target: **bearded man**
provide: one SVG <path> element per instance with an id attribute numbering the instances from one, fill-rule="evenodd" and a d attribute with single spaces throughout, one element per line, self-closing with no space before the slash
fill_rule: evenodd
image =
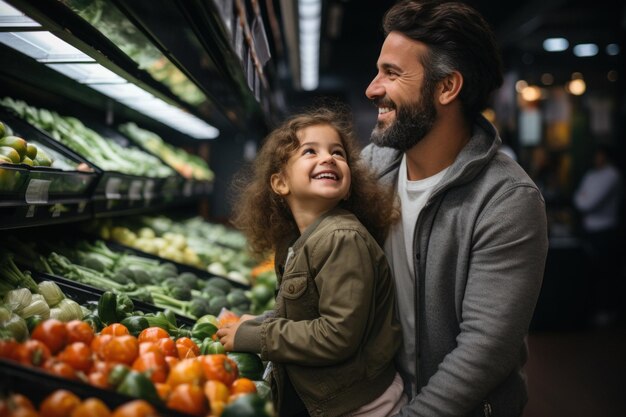
<path id="1" fill-rule="evenodd" d="M 495 129 L 481 114 L 491 94 L 502 82 L 501 65 L 493 33 L 484 20 L 475 10 L 462 3 L 423 1 L 403 1 L 392 7 L 385 15 L 383 25 L 386 37 L 377 62 L 378 73 L 366 90 L 366 96 L 378 107 L 378 120 L 369 145 L 363 151 L 364 160 L 375 169 L 382 181 L 396 188 L 401 207 L 401 219 L 392 229 L 385 243 L 385 251 L 393 271 L 404 340 L 397 362 L 405 382 L 405 391 L 411 400 L 400 412 L 399 416 L 520 416 L 527 401 L 527 391 L 522 368 L 527 358 L 526 336 L 541 287 L 548 245 L 545 206 L 539 190 L 520 166 L 498 150 L 501 142 Z"/>

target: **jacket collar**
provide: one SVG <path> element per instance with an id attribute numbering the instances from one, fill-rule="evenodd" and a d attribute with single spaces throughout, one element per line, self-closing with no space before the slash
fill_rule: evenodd
<path id="1" fill-rule="evenodd" d="M 305 230 L 295 241 L 292 246 L 294 252 L 301 248 L 307 240 L 315 231 L 324 220 L 329 216 L 344 213 L 348 213 L 343 209 L 336 207 L 319 216 L 312 224 L 308 226 Z"/>
<path id="2" fill-rule="evenodd" d="M 477 117 L 474 123 L 472 137 L 461 151 L 444 177 L 433 192 L 433 196 L 450 187 L 470 182 L 495 154 L 502 143 L 494 126 L 481 115 Z M 384 157 L 388 162 L 379 172 L 379 177 L 384 183 L 394 184 L 397 177 L 397 172 L 400 165 L 403 153 L 399 151 L 388 148 L 379 148 L 379 152 L 384 149 Z"/>

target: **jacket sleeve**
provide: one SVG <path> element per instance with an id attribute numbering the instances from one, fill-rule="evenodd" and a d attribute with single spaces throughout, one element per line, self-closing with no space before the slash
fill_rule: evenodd
<path id="1" fill-rule="evenodd" d="M 400 411 L 399 416 L 458 416 L 470 414 L 500 384 L 519 367 L 525 338 L 539 294 L 542 282 L 548 246 L 546 214 L 543 199 L 537 189 L 527 185 L 518 185 L 505 192 L 486 207 L 475 225 L 466 287 L 463 296 L 460 319 L 460 332 L 457 338 L 457 347 L 445 356 L 437 371 L 414 399 Z"/>
<path id="2" fill-rule="evenodd" d="M 335 230 L 310 250 L 311 265 L 316 265 L 315 283 L 319 292 L 319 319 L 295 321 L 282 318 L 267 319 L 256 331 L 261 335 L 261 357 L 265 360 L 314 366 L 325 366 L 341 362 L 355 353 L 359 346 L 364 334 L 368 315 L 371 311 L 374 294 L 375 269 L 364 238 L 357 232 L 352 230 Z M 239 343 L 239 332 L 243 330 L 241 341 L 244 340 L 246 330 L 241 325 L 235 344 Z"/>

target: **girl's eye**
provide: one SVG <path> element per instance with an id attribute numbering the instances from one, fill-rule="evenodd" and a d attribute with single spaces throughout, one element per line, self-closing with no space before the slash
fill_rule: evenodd
<path id="1" fill-rule="evenodd" d="M 340 156 L 341 157 L 345 157 L 345 152 L 342 150 L 335 150 L 331 153 L 334 155 Z"/>
<path id="2" fill-rule="evenodd" d="M 312 154 L 316 154 L 315 153 L 314 149 L 310 148 L 306 148 L 302 151 L 302 155 Z"/>

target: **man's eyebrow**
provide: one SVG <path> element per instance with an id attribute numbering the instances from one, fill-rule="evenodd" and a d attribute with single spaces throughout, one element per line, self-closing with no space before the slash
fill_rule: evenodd
<path id="1" fill-rule="evenodd" d="M 390 63 L 384 63 L 380 64 L 380 66 L 381 69 L 388 70 L 393 69 L 391 70 L 401 71 L 401 68 L 398 66 L 394 64 Z"/>

